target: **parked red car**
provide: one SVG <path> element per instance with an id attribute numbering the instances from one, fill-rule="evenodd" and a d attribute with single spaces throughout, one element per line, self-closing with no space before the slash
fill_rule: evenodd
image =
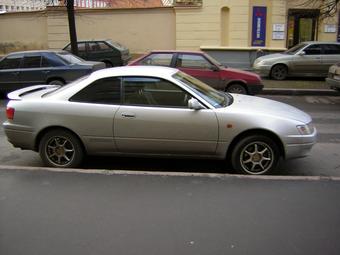
<path id="1" fill-rule="evenodd" d="M 172 51 L 153 51 L 148 54 L 141 57 L 129 63 L 129 65 L 145 65 L 166 66 L 176 68 L 204 82 L 217 89 L 233 93 L 248 94 L 253 95 L 258 93 L 262 90 L 263 86 L 261 78 L 256 74 L 249 72 L 231 68 L 224 66 L 204 52 Z"/>

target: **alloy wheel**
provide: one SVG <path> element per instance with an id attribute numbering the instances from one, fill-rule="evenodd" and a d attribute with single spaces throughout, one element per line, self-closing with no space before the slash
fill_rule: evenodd
<path id="1" fill-rule="evenodd" d="M 256 142 L 251 143 L 244 147 L 240 154 L 240 162 L 242 167 L 244 171 L 250 174 L 261 174 L 267 172 L 272 166 L 275 159 L 275 156 L 272 148 L 267 144 L 263 142 L 258 141 Z"/>

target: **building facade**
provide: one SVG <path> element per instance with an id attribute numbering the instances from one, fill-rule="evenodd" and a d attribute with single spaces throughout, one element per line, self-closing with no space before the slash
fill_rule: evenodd
<path id="1" fill-rule="evenodd" d="M 9 12 L 28 11 L 33 11 L 38 10 L 45 9 L 48 2 L 49 1 L 43 0 L 0 0 L 0 12 Z"/>
<path id="2" fill-rule="evenodd" d="M 78 39 L 93 39 L 104 38 L 120 42 L 129 47 L 132 53 L 141 54 L 154 49 L 202 50 L 207 52 L 219 60 L 224 65 L 246 69 L 250 67 L 255 58 L 261 55 L 285 50 L 303 41 L 317 40 L 322 41 L 340 41 L 339 24 L 339 12 L 332 17 L 324 18 L 319 4 L 324 1 L 310 0 L 166 0 L 75 0 L 76 5 L 80 4 L 76 10 L 77 35 Z M 9 51 L 7 45 L 22 45 L 14 49 L 41 47 L 56 49 L 65 45 L 69 40 L 66 7 L 50 7 L 43 11 L 37 11 L 35 20 L 33 13 L 26 15 L 18 13 L 8 13 L 0 15 L 0 46 L 5 45 L 3 52 Z M 28 31 L 23 24 L 28 26 L 30 22 L 35 27 L 34 32 Z M 111 7 L 98 6 L 99 2 L 110 4 Z M 86 2 L 92 4 L 90 8 L 81 6 Z M 9 0 L 0 0 L 0 4 L 6 1 L 14 2 Z"/>
<path id="3" fill-rule="evenodd" d="M 176 48 L 183 50 L 201 49 L 208 52 L 227 66 L 230 62 L 235 67 L 249 67 L 255 58 L 262 54 L 270 53 L 285 50 L 303 41 L 310 41 L 314 40 L 327 41 L 336 41 L 339 34 L 338 23 L 338 13 L 332 18 L 321 18 L 320 13 L 319 5 L 321 1 L 288 0 L 204 0 L 199 3 L 193 0 L 193 5 L 189 8 L 190 0 L 175 0 L 178 2 L 186 1 L 185 5 L 175 5 L 176 15 Z"/>

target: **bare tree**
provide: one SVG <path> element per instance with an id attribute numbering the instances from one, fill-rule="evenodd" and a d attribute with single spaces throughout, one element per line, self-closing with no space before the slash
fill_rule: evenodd
<path id="1" fill-rule="evenodd" d="M 340 5 L 340 0 L 305 0 L 296 5 L 307 7 L 306 6 L 321 10 L 320 11 L 320 18 L 322 19 L 330 17 L 334 17 L 339 9 Z M 295 0 L 289 0 L 292 1 L 297 1 Z"/>

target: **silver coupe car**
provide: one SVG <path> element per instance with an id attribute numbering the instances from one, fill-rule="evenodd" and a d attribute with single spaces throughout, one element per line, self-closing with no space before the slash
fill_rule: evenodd
<path id="1" fill-rule="evenodd" d="M 85 155 L 130 155 L 211 158 L 226 160 L 226 167 L 229 161 L 239 173 L 258 175 L 268 173 L 274 170 L 280 157 L 287 159 L 306 156 L 316 141 L 316 130 L 313 126 L 311 116 L 289 105 L 266 99 L 217 91 L 198 80 L 176 69 L 164 67 L 134 66 L 113 68 L 97 71 L 63 87 L 52 85 L 37 85 L 12 92 L 8 96 L 10 100 L 7 106 L 7 120 L 3 125 L 8 139 L 15 147 L 37 151 L 46 165 L 56 167 L 76 167 L 80 165 Z"/>

